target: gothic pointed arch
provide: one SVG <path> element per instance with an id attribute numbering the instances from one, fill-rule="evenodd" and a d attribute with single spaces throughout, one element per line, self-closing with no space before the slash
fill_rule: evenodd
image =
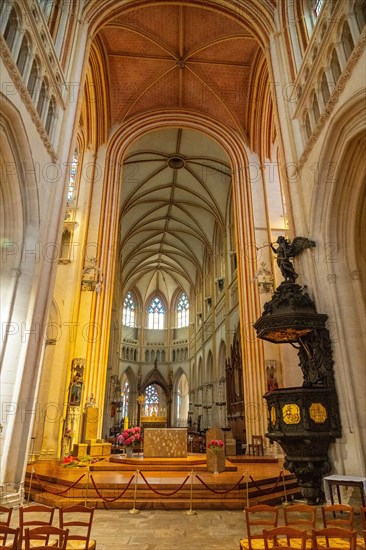
<path id="1" fill-rule="evenodd" d="M 214 365 L 213 354 L 211 350 L 209 350 L 206 360 L 205 377 L 205 383 L 208 383 L 214 379 Z"/>
<path id="2" fill-rule="evenodd" d="M 137 390 L 137 379 L 134 372 L 133 368 L 129 365 L 123 372 L 120 378 L 121 382 L 121 386 L 122 388 L 122 383 L 127 380 L 128 382 L 129 388 L 131 392 L 136 392 Z"/>
<path id="3" fill-rule="evenodd" d="M 137 405 L 138 389 L 138 379 L 132 366 L 128 365 L 119 376 L 118 381 L 119 392 L 120 392 L 118 409 L 120 407 L 120 411 L 115 419 L 121 423 L 124 422 L 127 416 L 129 425 L 135 425 L 138 421 L 138 409 Z"/>
<path id="4" fill-rule="evenodd" d="M 105 50 L 103 45 L 97 37 L 91 46 L 84 88 L 84 99 L 82 105 L 82 118 L 86 133 L 86 146 L 96 148 L 106 141 L 110 122 L 110 116 L 108 102 L 106 102 L 108 85 L 108 77 L 106 71 L 108 64 L 105 57 Z"/>
<path id="5" fill-rule="evenodd" d="M 178 427 L 183 427 L 187 426 L 188 421 L 189 403 L 189 384 L 188 379 L 185 373 L 182 368 L 179 368 L 174 377 L 173 386 L 173 409 L 174 413 L 173 418 L 173 423 Z"/>
<path id="6" fill-rule="evenodd" d="M 225 376 L 225 369 L 226 349 L 226 345 L 224 340 L 221 340 L 219 344 L 218 350 L 217 365 L 217 374 L 219 378 L 221 378 Z"/>
<path id="7" fill-rule="evenodd" d="M 18 278 L 25 267 L 25 261 L 29 266 L 25 273 L 30 285 L 36 262 L 29 262 L 22 248 L 32 241 L 37 243 L 37 233 L 40 221 L 39 216 L 38 193 L 35 175 L 35 171 L 25 128 L 17 111 L 6 97 L 1 94 L 2 107 L 0 111 L 0 131 L 1 151 L 0 155 L 1 173 L 5 176 L 1 178 L 1 194 L 3 198 L 1 202 L 1 226 L 3 255 L 6 261 L 6 269 L 1 269 L 2 307 L 2 322 L 15 322 L 16 303 L 20 297 L 17 293 Z M 6 346 L 7 335 L 2 340 L 3 353 Z M 23 316 L 19 321 L 23 320 Z"/>
<path id="8" fill-rule="evenodd" d="M 171 388 L 159 369 L 156 362 L 154 367 L 150 373 L 146 377 L 142 382 L 141 389 L 143 394 L 144 390 L 145 392 L 146 387 L 152 384 L 157 384 L 162 387 L 167 396 L 170 396 Z"/>
<path id="9" fill-rule="evenodd" d="M 196 387 L 199 388 L 203 383 L 203 374 L 204 376 L 203 369 L 203 360 L 201 355 L 198 359 L 197 369 L 196 374 Z"/>
<path id="10" fill-rule="evenodd" d="M 0 93 L 1 102 L 0 119 L 0 162 L 3 176 L 0 183 L 2 199 L 1 208 L 2 249 L 7 258 L 6 269 L 1 269 L 2 307 L 2 322 L 19 326 L 27 319 L 31 319 L 36 310 L 41 315 L 37 301 L 40 291 L 41 281 L 34 276 L 39 266 L 34 259 L 34 244 L 39 242 L 40 223 L 38 190 L 35 169 L 27 130 L 19 112 L 6 96 Z M 30 341 L 22 342 L 19 336 L 13 335 L 10 339 L 7 331 L 2 339 L 1 360 L 3 371 L 7 378 L 7 384 L 1 386 L 2 402 L 26 402 L 33 403 L 38 388 L 34 382 L 38 375 L 41 352 L 41 345 L 35 353 L 31 348 Z M 24 456 L 11 457 L 13 447 L 21 448 L 24 443 L 24 434 L 29 432 L 32 422 L 30 418 L 24 419 L 19 412 L 9 419 L 3 433 L 3 458 L 5 466 L 1 473 L 4 479 L 21 480 Z M 29 255 L 29 249 L 33 245 L 33 254 Z"/>
<path id="11" fill-rule="evenodd" d="M 328 313 L 330 326 L 334 327 L 332 337 L 333 354 L 336 366 L 335 375 L 341 409 L 346 417 L 342 425 L 352 422 L 354 435 L 345 432 L 345 438 L 358 442 L 355 446 L 355 455 L 364 463 L 366 454 L 365 441 L 366 434 L 363 419 L 366 413 L 363 400 L 357 396 L 364 383 L 364 368 L 361 359 L 364 342 L 364 326 L 365 297 L 364 292 L 366 281 L 365 253 L 366 171 L 364 160 L 364 149 L 366 145 L 366 121 L 363 115 L 366 98 L 364 90 L 354 94 L 352 98 L 338 110 L 328 130 L 319 169 L 322 176 L 321 184 L 316 186 L 312 201 L 313 208 L 310 229 L 320 251 L 324 250 L 323 261 L 316 262 L 317 278 L 324 283 L 317 291 L 319 301 L 327 294 L 332 305 Z M 346 389 L 346 379 L 351 381 L 354 391 L 352 398 Z"/>
<path id="12" fill-rule="evenodd" d="M 247 169 L 243 170 L 238 167 L 249 166 L 248 153 L 242 139 L 228 127 L 222 125 L 210 117 L 193 113 L 164 110 L 136 116 L 130 124 L 116 128 L 109 141 L 106 151 L 106 162 L 104 176 L 105 197 L 102 203 L 100 225 L 104 226 L 104 220 L 114 228 L 113 232 L 102 234 L 103 240 L 100 245 L 106 250 L 114 250 L 114 244 L 118 238 L 118 222 L 119 214 L 113 206 L 119 201 L 123 182 L 123 159 L 130 146 L 141 136 L 158 128 L 188 128 L 203 133 L 223 148 L 231 163 L 234 176 L 232 183 L 236 224 L 235 232 L 239 250 L 243 252 L 238 257 L 237 277 L 238 285 L 241 289 L 239 305 L 239 315 L 243 321 L 242 330 L 250 326 L 250 319 L 260 315 L 259 293 L 253 292 L 252 281 L 255 275 L 255 264 L 245 260 L 246 242 L 255 243 L 255 238 L 251 215 L 245 216 L 244 212 L 252 212 L 252 192 Z M 243 354 L 248 359 L 242 363 L 249 376 L 253 376 L 250 370 L 255 363 L 263 357 L 263 343 L 253 338 L 247 338 Z M 265 416 L 261 415 L 248 427 L 258 433 L 264 433 Z M 263 403 L 259 385 L 252 388 L 251 401 Z M 114 273 L 103 286 L 105 291 L 111 294 L 114 282 Z M 106 272 L 112 259 L 110 253 L 101 262 L 101 269 Z M 264 387 L 264 372 L 258 375 L 263 378 Z"/>
<path id="13" fill-rule="evenodd" d="M 262 2 L 254 3 L 250 0 L 243 0 L 239 8 L 236 0 L 228 0 L 224 6 L 220 0 L 213 0 L 201 2 L 203 0 L 191 0 L 190 3 L 193 7 L 203 8 L 207 9 L 208 14 L 212 11 L 216 11 L 220 14 L 225 15 L 240 22 L 251 30 L 256 36 L 262 47 L 268 46 L 268 37 L 273 29 L 273 16 L 275 8 L 275 3 L 271 0 L 263 0 Z M 91 3 L 86 4 L 83 15 L 90 24 L 90 32 L 96 34 L 101 27 L 116 17 L 121 17 L 122 10 L 130 11 L 133 8 L 134 0 L 125 1 L 123 0 L 108 0 L 103 7 L 103 11 Z M 139 9 L 151 5 L 151 0 L 146 0 L 143 2 L 139 2 Z M 174 5 L 174 1 L 169 3 Z"/>

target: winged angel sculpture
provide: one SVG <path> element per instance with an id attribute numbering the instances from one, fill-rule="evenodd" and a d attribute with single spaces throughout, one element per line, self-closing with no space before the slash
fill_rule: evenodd
<path id="1" fill-rule="evenodd" d="M 307 238 L 299 236 L 294 238 L 292 243 L 283 236 L 279 236 L 277 240 L 278 245 L 276 249 L 271 242 L 271 247 L 277 257 L 277 264 L 284 278 L 285 282 L 294 283 L 298 275 L 295 271 L 290 258 L 297 256 L 304 250 L 316 246 L 315 242 Z"/>

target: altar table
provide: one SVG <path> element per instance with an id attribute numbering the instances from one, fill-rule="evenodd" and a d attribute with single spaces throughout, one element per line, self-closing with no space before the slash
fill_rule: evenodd
<path id="1" fill-rule="evenodd" d="M 144 458 L 187 458 L 187 428 L 144 428 Z"/>

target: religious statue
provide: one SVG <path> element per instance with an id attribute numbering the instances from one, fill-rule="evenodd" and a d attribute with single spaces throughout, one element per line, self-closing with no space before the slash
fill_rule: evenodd
<path id="1" fill-rule="evenodd" d="M 81 397 L 83 382 L 83 371 L 84 367 L 78 364 L 74 368 L 74 373 L 71 384 L 70 397 L 70 405 L 75 406 L 79 406 L 81 402 Z"/>
<path id="2" fill-rule="evenodd" d="M 275 376 L 275 373 L 273 368 L 271 368 L 267 379 L 267 391 L 270 392 L 278 389 L 278 384 L 277 380 Z"/>
<path id="3" fill-rule="evenodd" d="M 292 242 L 288 241 L 285 237 L 279 236 L 277 240 L 278 247 L 274 249 L 273 243 L 270 245 L 277 257 L 277 264 L 284 278 L 285 282 L 294 283 L 298 275 L 295 271 L 290 258 L 299 255 L 304 249 L 316 246 L 315 242 L 305 237 L 295 237 Z"/>
<path id="4" fill-rule="evenodd" d="M 92 392 L 89 398 L 85 404 L 85 409 L 92 408 L 98 408 L 98 406 L 97 404 L 93 393 Z"/>
<path id="5" fill-rule="evenodd" d="M 303 373 L 304 382 L 302 386 L 309 387 L 319 386 L 322 387 L 334 387 L 334 382 L 333 365 L 330 336 L 328 332 L 324 330 L 317 330 L 299 339 L 300 346 L 298 356 L 300 360 L 299 365 Z"/>

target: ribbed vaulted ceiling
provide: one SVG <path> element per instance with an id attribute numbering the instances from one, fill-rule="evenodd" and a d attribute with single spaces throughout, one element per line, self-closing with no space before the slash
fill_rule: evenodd
<path id="1" fill-rule="evenodd" d="M 137 9 L 123 12 L 120 17 L 109 22 L 100 33 L 108 63 L 111 116 L 111 124 L 124 123 L 136 115 L 156 109 L 169 109 L 192 110 L 209 116 L 245 135 L 249 103 L 251 74 L 260 50 L 257 40 L 252 33 L 232 18 L 212 9 L 202 8 L 187 3 L 151 2 Z"/>
<path id="2" fill-rule="evenodd" d="M 240 22 L 211 3 L 173 2 L 157 2 L 153 0 L 134 8 L 122 9 L 118 17 L 109 19 L 98 35 L 108 81 L 110 127 L 127 126 L 132 119 L 154 112 L 194 112 L 217 121 L 218 125 L 230 127 L 248 144 L 248 129 L 253 133 L 253 120 L 259 125 L 261 116 L 256 95 L 258 65 L 263 56 L 257 37 L 242 17 Z M 225 233 L 225 220 L 231 181 L 229 161 L 221 147 L 202 133 L 187 129 L 171 128 L 149 133 L 131 145 L 124 160 L 120 221 L 120 242 L 121 276 L 124 291 L 136 286 L 144 298 L 159 289 L 169 300 L 179 287 L 190 295 L 200 279 L 205 256 L 212 253 L 215 235 Z"/>
<path id="3" fill-rule="evenodd" d="M 225 153 L 220 146 L 205 136 L 192 130 L 172 128 L 149 133 L 133 145 L 126 156 L 123 169 L 121 220 L 121 252 L 122 280 L 125 288 L 138 287 L 142 295 L 147 296 L 158 288 L 169 299 L 177 288 L 182 288 L 189 295 L 201 272 L 205 255 L 211 253 L 215 232 L 220 229 L 223 236 L 225 230 L 225 219 L 231 180 L 230 167 Z"/>

